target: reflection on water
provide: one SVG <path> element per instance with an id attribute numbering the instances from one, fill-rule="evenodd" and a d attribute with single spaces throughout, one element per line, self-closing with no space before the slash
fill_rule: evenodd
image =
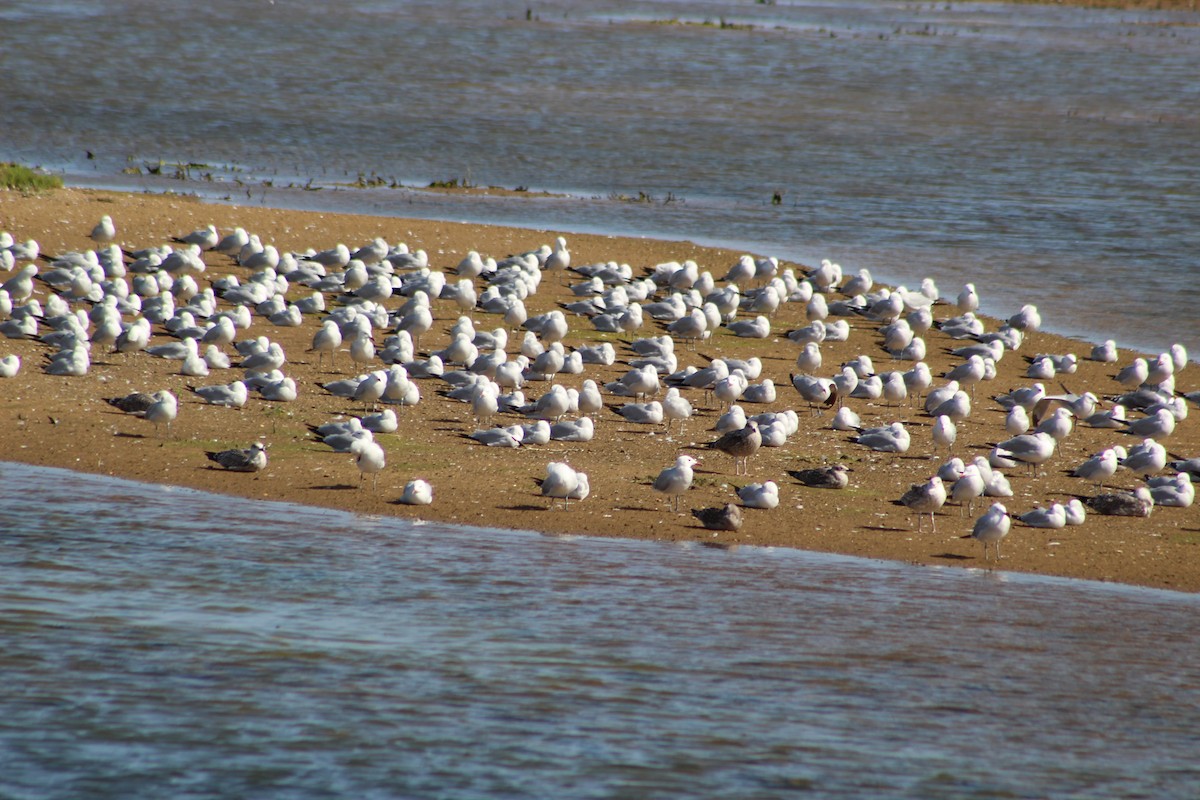
<path id="1" fill-rule="evenodd" d="M 311 1 L 248 4 L 226 0 L 206 4 L 202 35 L 182 33 L 193 7 L 178 0 L 106 2 L 18 0 L 0 8 L 0 25 L 14 32 L 0 52 L 6 87 L 0 148 L 7 156 L 68 171 L 75 181 L 190 190 L 192 185 L 121 175 L 123 169 L 165 161 L 211 165 L 194 171 L 244 182 L 216 189 L 235 202 L 264 202 L 698 240 L 814 263 L 825 256 L 901 283 L 932 275 L 952 295 L 968 279 L 979 285 L 987 312 L 1008 317 L 1023 302 L 1038 302 L 1054 329 L 1071 334 L 1114 334 L 1121 345 L 1162 349 L 1175 340 L 1200 353 L 1200 292 L 1190 278 L 1200 246 L 1200 83 L 1195 80 L 1200 34 L 1191 15 L 994 4 L 609 2 L 457 3 L 366 1 L 329 5 Z M 449 180 L 568 193 L 556 201 L 417 198 L 389 189 L 345 193 L 286 191 L 285 186 L 350 184 L 361 176 L 416 185 Z"/>
<path id="2" fill-rule="evenodd" d="M 993 797 L 997 796 L 1194 797 L 1200 778 L 1195 762 L 1200 676 L 1194 657 L 1196 596 L 1119 586 L 964 570 L 940 569 L 748 547 L 733 551 L 417 524 L 3 464 L 7 525 L 0 535 L 0 670 L 9 685 L 0 702 L 0 794 L 11 797 L 249 796 L 772 797 L 803 788 L 822 796 Z"/>

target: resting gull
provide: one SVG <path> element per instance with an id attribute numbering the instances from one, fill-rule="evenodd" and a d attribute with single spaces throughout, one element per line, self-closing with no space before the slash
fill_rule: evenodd
<path id="1" fill-rule="evenodd" d="M 249 448 L 218 451 L 206 451 L 207 458 L 226 470 L 241 472 L 257 472 L 263 470 L 267 464 L 267 458 L 266 445 L 260 442 L 255 442 Z"/>

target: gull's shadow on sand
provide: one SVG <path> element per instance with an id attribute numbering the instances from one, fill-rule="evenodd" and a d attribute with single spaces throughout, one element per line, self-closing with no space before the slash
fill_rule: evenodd
<path id="1" fill-rule="evenodd" d="M 125 432 L 119 432 L 113 435 L 124 438 L 143 439 L 149 438 L 146 434 L 142 434 Z"/>
<path id="2" fill-rule="evenodd" d="M 536 505 L 530 504 L 517 504 L 519 505 L 503 506 L 499 506 L 499 510 L 520 511 L 546 511 L 555 506 Z"/>
<path id="3" fill-rule="evenodd" d="M 866 530 L 884 532 L 894 532 L 899 533 L 912 532 L 913 529 L 907 528 L 900 528 L 885 526 L 862 526 L 861 529 Z"/>
<path id="4" fill-rule="evenodd" d="M 351 490 L 358 489 L 358 486 L 349 484 L 332 484 L 334 485 L 316 486 L 312 486 L 311 489 L 316 490 Z"/>
<path id="5" fill-rule="evenodd" d="M 951 560 L 974 560 L 975 556 L 970 556 L 953 553 L 941 553 L 939 554 L 933 554 L 929 557 L 933 558 Z"/>

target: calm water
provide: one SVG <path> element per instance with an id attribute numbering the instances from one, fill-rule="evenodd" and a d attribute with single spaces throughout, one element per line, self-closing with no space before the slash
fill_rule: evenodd
<path id="1" fill-rule="evenodd" d="M 685 0 L 505 2 L 345 2 L 216 0 L 198 9 L 183 0 L 14 0 L 0 5 L 1 156 L 60 170 L 78 184 L 205 192 L 236 201 L 528 225 L 544 228 L 690 239 L 815 263 L 826 256 L 897 283 L 933 276 L 950 295 L 969 279 L 979 285 L 987 312 L 1008 317 L 1023 302 L 1036 302 L 1055 331 L 1154 350 L 1177 341 L 1200 353 L 1200 289 L 1193 278 L 1200 261 L 1200 32 L 1194 14 L 1113 12 L 995 4 L 844 2 L 708 3 Z M 334 192 L 331 187 L 362 174 L 422 186 L 439 179 L 565 193 L 552 200 L 433 199 L 397 189 Z M 122 176 L 122 169 L 159 161 L 206 163 L 217 180 L 237 178 L 241 187 Z M 310 182 L 331 188 L 316 193 L 285 189 Z"/>
<path id="2" fill-rule="evenodd" d="M 0 542 L 0 676 L 0 795 L 7 798 L 252 797 L 639 797 L 1107 797 L 1194 798 L 1200 791 L 1200 669 L 1194 648 L 1199 597 L 1179 593 L 976 571 L 935 569 L 754 547 L 736 551 L 423 525 L 0 463 L 7 498 Z"/>

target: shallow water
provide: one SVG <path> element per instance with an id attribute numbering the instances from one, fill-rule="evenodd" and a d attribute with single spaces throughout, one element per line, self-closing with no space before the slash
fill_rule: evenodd
<path id="1" fill-rule="evenodd" d="M 233 201 L 527 225 L 541 228 L 689 239 L 814 263 L 825 256 L 897 283 L 935 277 L 949 296 L 972 279 L 991 315 L 1008 316 L 1024 302 L 1036 302 L 1053 330 L 1157 351 L 1176 341 L 1200 352 L 1200 290 L 1192 279 L 1200 249 L 1200 31 L 1193 15 L 990 4 L 621 2 L 458 3 L 363 1 L 329 6 L 312 0 L 272 3 L 212 2 L 199 13 L 181 0 L 108 2 L 19 0 L 0 6 L 0 74 L 5 75 L 0 155 L 57 169 L 79 184 L 207 192 Z M 426 197 L 395 189 L 332 191 L 361 175 L 420 187 L 444 179 L 565 193 L 555 200 Z M 193 171 L 241 185 L 150 178 L 142 167 L 160 161 L 210 165 Z M 313 181 L 322 192 L 286 189 Z"/>
<path id="2" fill-rule="evenodd" d="M 418 524 L 1 463 L 6 523 L 0 536 L 0 671 L 8 686 L 0 698 L 0 795 L 13 798 L 186 797 L 778 797 L 804 790 L 818 797 L 1195 797 L 1199 790 L 1200 670 L 1195 659 L 1196 595 L 975 570 L 940 569 L 773 549 L 719 549 Z"/>

